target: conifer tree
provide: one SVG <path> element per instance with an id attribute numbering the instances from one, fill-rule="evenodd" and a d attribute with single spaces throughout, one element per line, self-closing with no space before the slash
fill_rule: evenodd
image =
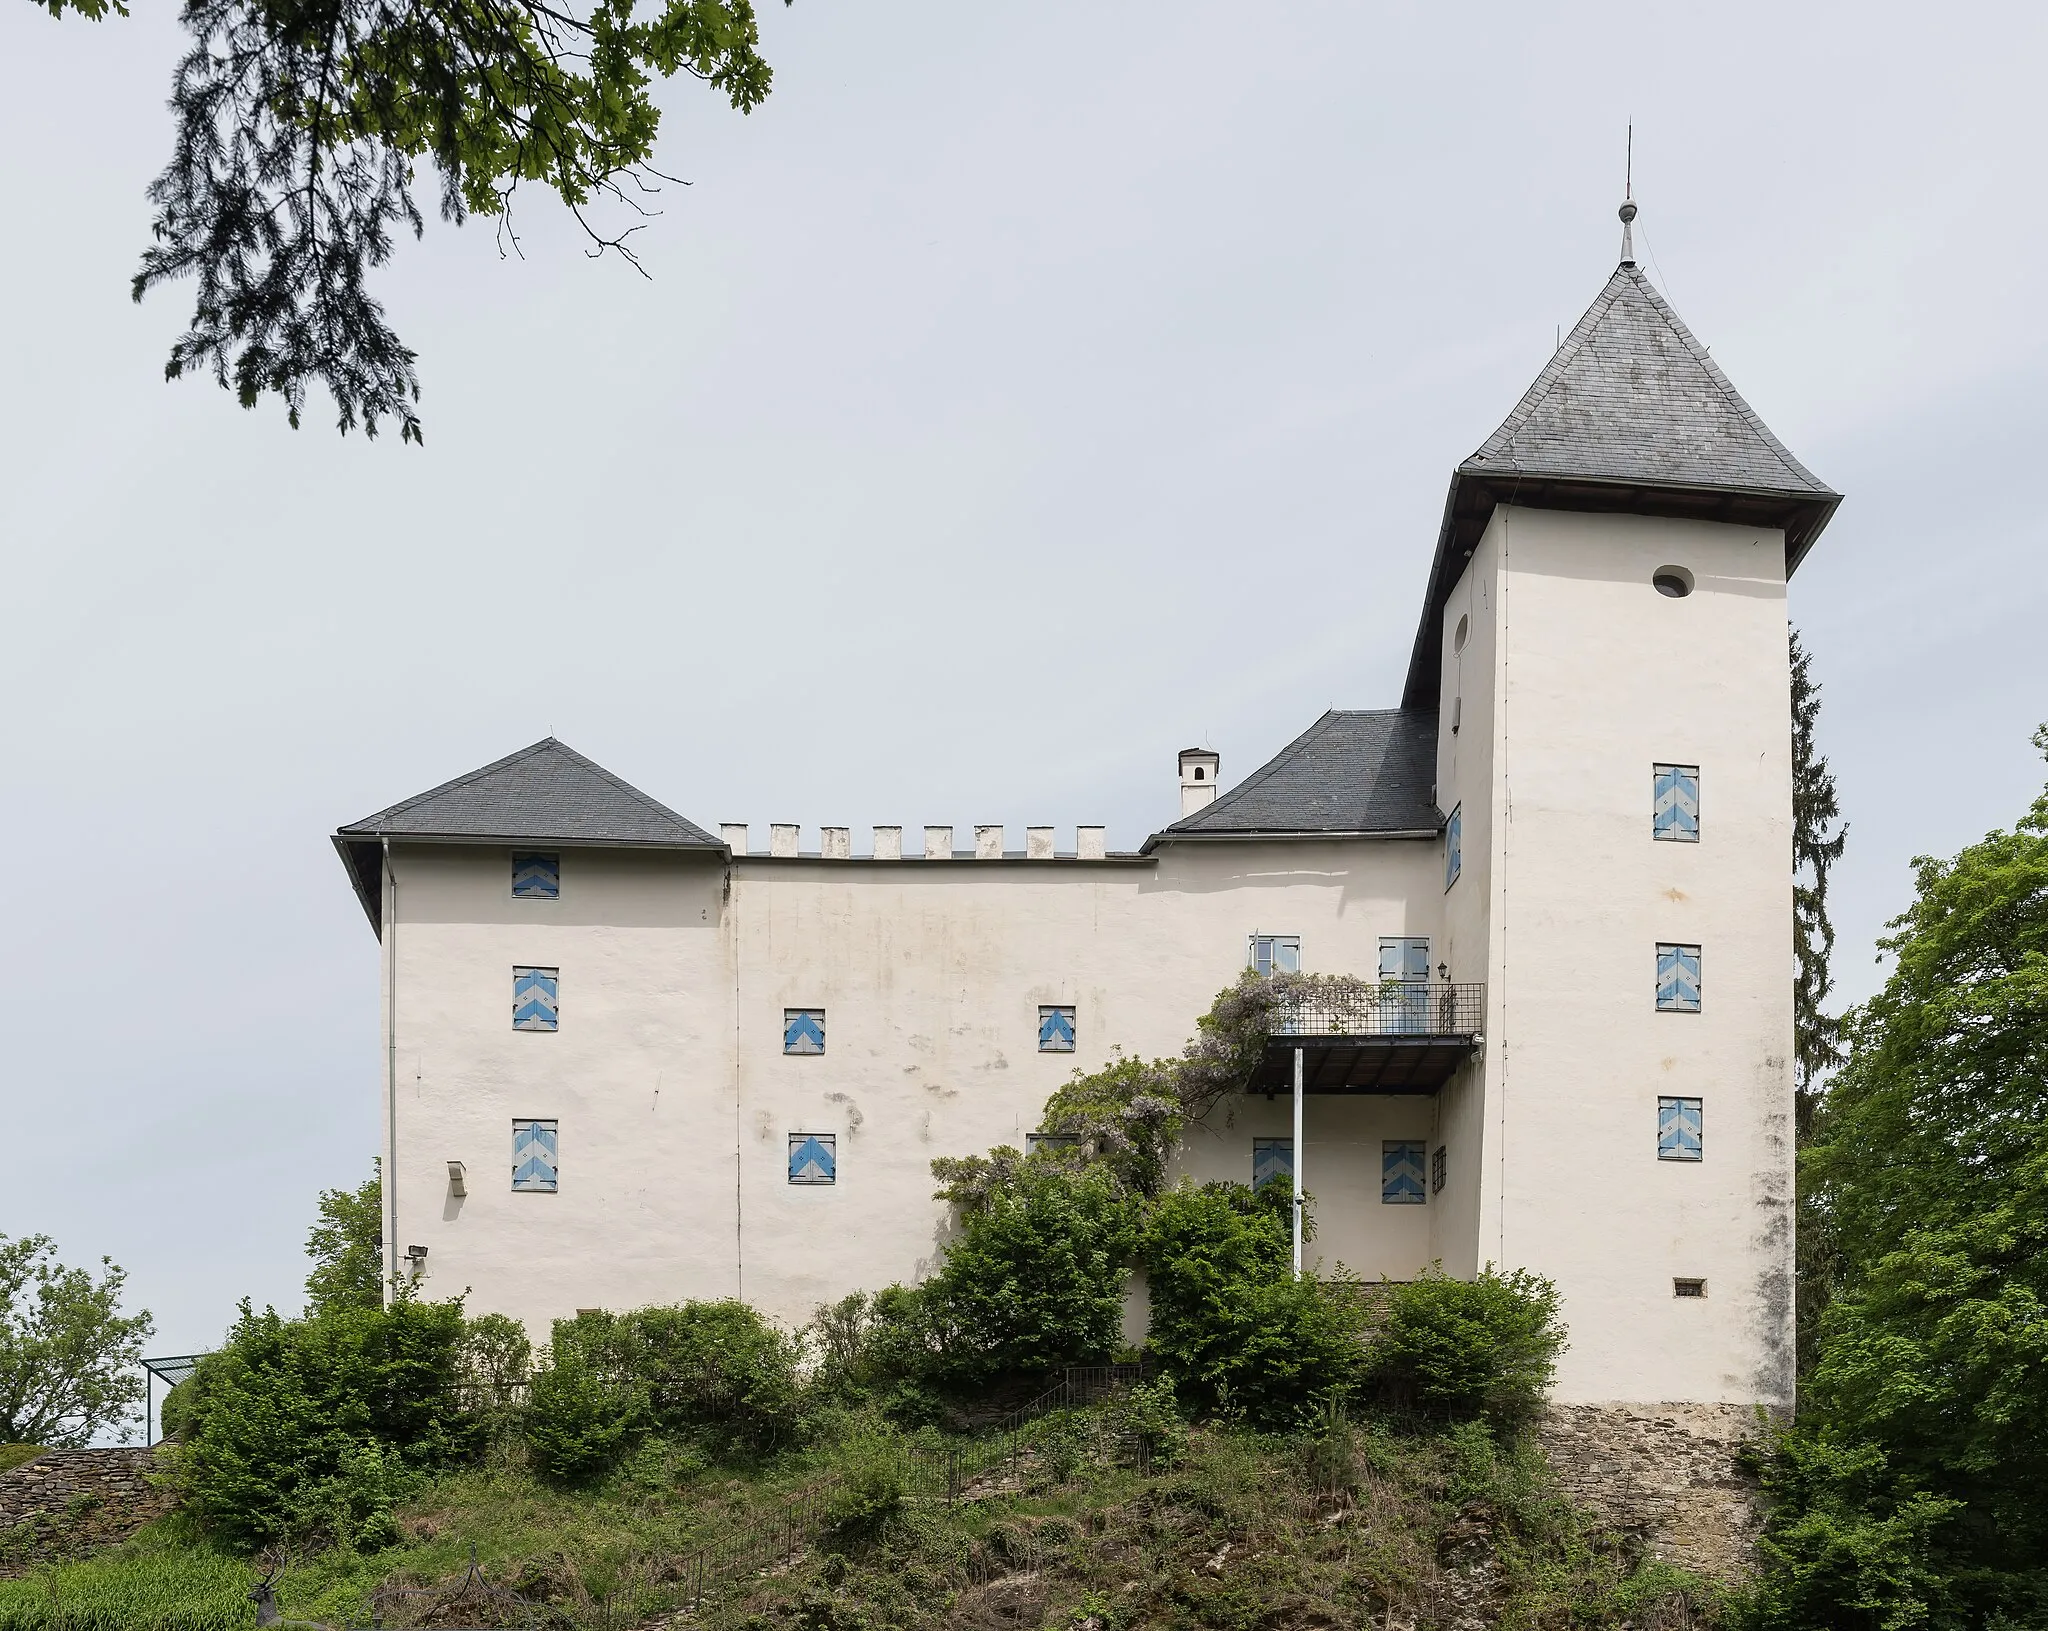
<path id="1" fill-rule="evenodd" d="M 1802 1144 L 1808 1136 L 1827 1073 L 1841 1062 L 1842 1020 L 1825 1009 L 1833 988 L 1830 966 L 1836 935 L 1828 909 L 1829 870 L 1843 853 L 1848 830 L 1841 820 L 1835 781 L 1827 760 L 1816 745 L 1815 728 L 1820 710 L 1821 688 L 1812 678 L 1809 656 L 1795 628 L 1791 634 L 1791 705 L 1794 841 L 1794 1068 L 1796 1125 Z"/>

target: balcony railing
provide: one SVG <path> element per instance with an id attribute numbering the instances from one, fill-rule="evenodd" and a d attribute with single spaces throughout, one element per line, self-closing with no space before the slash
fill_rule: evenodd
<path id="1" fill-rule="evenodd" d="M 1388 982 L 1356 998 L 1339 1004 L 1322 1001 L 1288 1003 L 1274 1010 L 1269 1035 L 1276 1040 L 1289 1037 L 1471 1037 L 1483 1030 L 1486 986 L 1482 983 Z"/>
<path id="2" fill-rule="evenodd" d="M 1273 1095 L 1292 1089 L 1295 1052 L 1301 1053 L 1303 1087 L 1313 1093 L 1432 1093 L 1444 1085 L 1477 1049 L 1484 1023 L 1485 984 L 1391 980 L 1342 1001 L 1307 998 L 1278 1007 L 1271 1016 L 1265 1055 L 1250 1084 L 1251 1092 Z"/>

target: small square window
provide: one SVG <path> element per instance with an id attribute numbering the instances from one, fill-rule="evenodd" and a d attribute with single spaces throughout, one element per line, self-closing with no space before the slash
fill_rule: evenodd
<path id="1" fill-rule="evenodd" d="M 1070 1005 L 1041 1005 L 1039 1009 L 1038 1046 L 1040 1052 L 1073 1053 L 1076 1046 L 1075 1007 Z"/>
<path id="2" fill-rule="evenodd" d="M 1664 1012 L 1697 1013 L 1701 1011 L 1701 947 L 1697 945 L 1661 943 L 1656 948 L 1657 965 L 1656 1010 Z"/>
<path id="3" fill-rule="evenodd" d="M 1462 809 L 1461 805 L 1451 812 L 1446 825 L 1446 866 L 1444 887 L 1446 891 L 1458 881 L 1462 866 Z"/>
<path id="4" fill-rule="evenodd" d="M 1272 1181 L 1284 1182 L 1292 1194 L 1294 1164 L 1292 1139 L 1279 1138 L 1254 1138 L 1253 1143 L 1253 1170 L 1252 1183 L 1255 1190 Z"/>
<path id="5" fill-rule="evenodd" d="M 1426 1204 L 1425 1169 L 1426 1145 L 1424 1141 L 1383 1140 L 1382 1177 L 1382 1204 Z"/>
<path id="6" fill-rule="evenodd" d="M 1445 1146 L 1438 1146 L 1433 1152 L 1431 1170 L 1431 1193 L 1440 1193 L 1445 1185 L 1447 1173 L 1447 1151 Z"/>
<path id="7" fill-rule="evenodd" d="M 554 1032 L 559 1029 L 558 968 L 515 967 L 513 971 L 514 986 L 513 1003 L 513 1028 L 520 1031 Z"/>
<path id="8" fill-rule="evenodd" d="M 1665 1096 L 1658 1099 L 1658 1156 L 1660 1160 L 1697 1162 L 1703 1160 L 1703 1101 L 1699 1098 Z"/>
<path id="9" fill-rule="evenodd" d="M 825 1011 L 821 1009 L 785 1009 L 783 1051 L 787 1055 L 822 1055 L 825 1051 Z"/>
<path id="10" fill-rule="evenodd" d="M 793 1185 L 828 1186 L 836 1183 L 836 1135 L 829 1133 L 790 1133 L 788 1137 L 788 1182 Z"/>
<path id="11" fill-rule="evenodd" d="M 513 897 L 517 899 L 557 899 L 560 892 L 559 855 L 553 853 L 513 852 L 511 859 Z"/>
<path id="12" fill-rule="evenodd" d="M 1676 1298 L 1704 1299 L 1707 1294 L 1707 1282 L 1702 1278 L 1691 1278 L 1679 1277 L 1673 1279 L 1673 1294 Z"/>
<path id="13" fill-rule="evenodd" d="M 1026 1135 L 1027 1154 L 1048 1151 L 1055 1152 L 1078 1147 L 1081 1141 L 1080 1135 L 1069 1133 L 1032 1132 Z"/>
<path id="14" fill-rule="evenodd" d="M 1249 965 L 1262 978 L 1283 973 L 1299 973 L 1301 968 L 1300 937 L 1292 935 L 1253 935 L 1250 941 Z"/>
<path id="15" fill-rule="evenodd" d="M 1653 766 L 1653 838 L 1661 841 L 1698 842 L 1700 837 L 1699 806 L 1699 767 L 1687 765 L 1659 764 Z"/>
<path id="16" fill-rule="evenodd" d="M 553 1193 L 558 1189 L 558 1124 L 556 1120 L 514 1119 L 513 1126 L 512 1190 L 516 1192 Z"/>

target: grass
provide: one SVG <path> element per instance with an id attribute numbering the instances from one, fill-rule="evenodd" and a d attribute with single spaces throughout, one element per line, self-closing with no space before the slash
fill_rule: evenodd
<path id="1" fill-rule="evenodd" d="M 44 1453 L 44 1447 L 30 1444 L 0 1444 L 0 1473 L 11 1471 Z"/>
<path id="2" fill-rule="evenodd" d="M 1143 1475 L 1101 1454 L 1048 1443 L 1017 1480 L 978 1500 L 896 1499 L 876 1460 L 909 1440 L 866 1419 L 837 1436 L 871 1490 L 861 1516 L 693 1622 L 738 1631 L 1021 1631 L 1040 1626 L 1099 1631 L 1242 1631 L 1299 1625 L 1448 1627 L 1463 1616 L 1507 1628 L 1707 1626 L 1716 1623 L 1712 1594 L 1589 1526 L 1553 1492 L 1534 1449 L 1499 1445 L 1482 1430 L 1333 1422 L 1313 1436 L 1282 1438 L 1213 1428 L 1194 1432 L 1179 1464 Z M 619 1630 L 656 1623 L 684 1597 L 672 1562 L 707 1537 L 759 1531 L 795 1489 L 819 1477 L 830 1457 L 788 1456 L 747 1467 L 717 1467 L 688 1447 L 652 1445 L 598 1489 L 564 1492 L 536 1481 L 515 1453 L 424 1486 L 398 1513 L 400 1540 L 378 1552 L 314 1551 L 288 1559 L 276 1589 L 287 1618 L 367 1625 L 379 1585 L 442 1585 L 460 1579 L 473 1555 L 488 1579 L 550 1606 L 553 1624 Z M 175 1514 L 114 1551 L 0 1584 L 0 1631 L 235 1631 L 255 1625 L 251 1563 L 216 1550 Z"/>

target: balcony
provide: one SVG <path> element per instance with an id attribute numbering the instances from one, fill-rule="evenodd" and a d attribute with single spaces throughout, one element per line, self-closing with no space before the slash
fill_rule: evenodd
<path id="1" fill-rule="evenodd" d="M 1340 1006 L 1320 1001 L 1288 1004 L 1274 1011 L 1265 1054 L 1248 1090 L 1269 1096 L 1292 1092 L 1295 1052 L 1303 1053 L 1303 1088 L 1308 1093 L 1429 1094 L 1441 1088 L 1477 1047 L 1483 1027 L 1486 989 L 1484 983 L 1387 982 Z"/>

